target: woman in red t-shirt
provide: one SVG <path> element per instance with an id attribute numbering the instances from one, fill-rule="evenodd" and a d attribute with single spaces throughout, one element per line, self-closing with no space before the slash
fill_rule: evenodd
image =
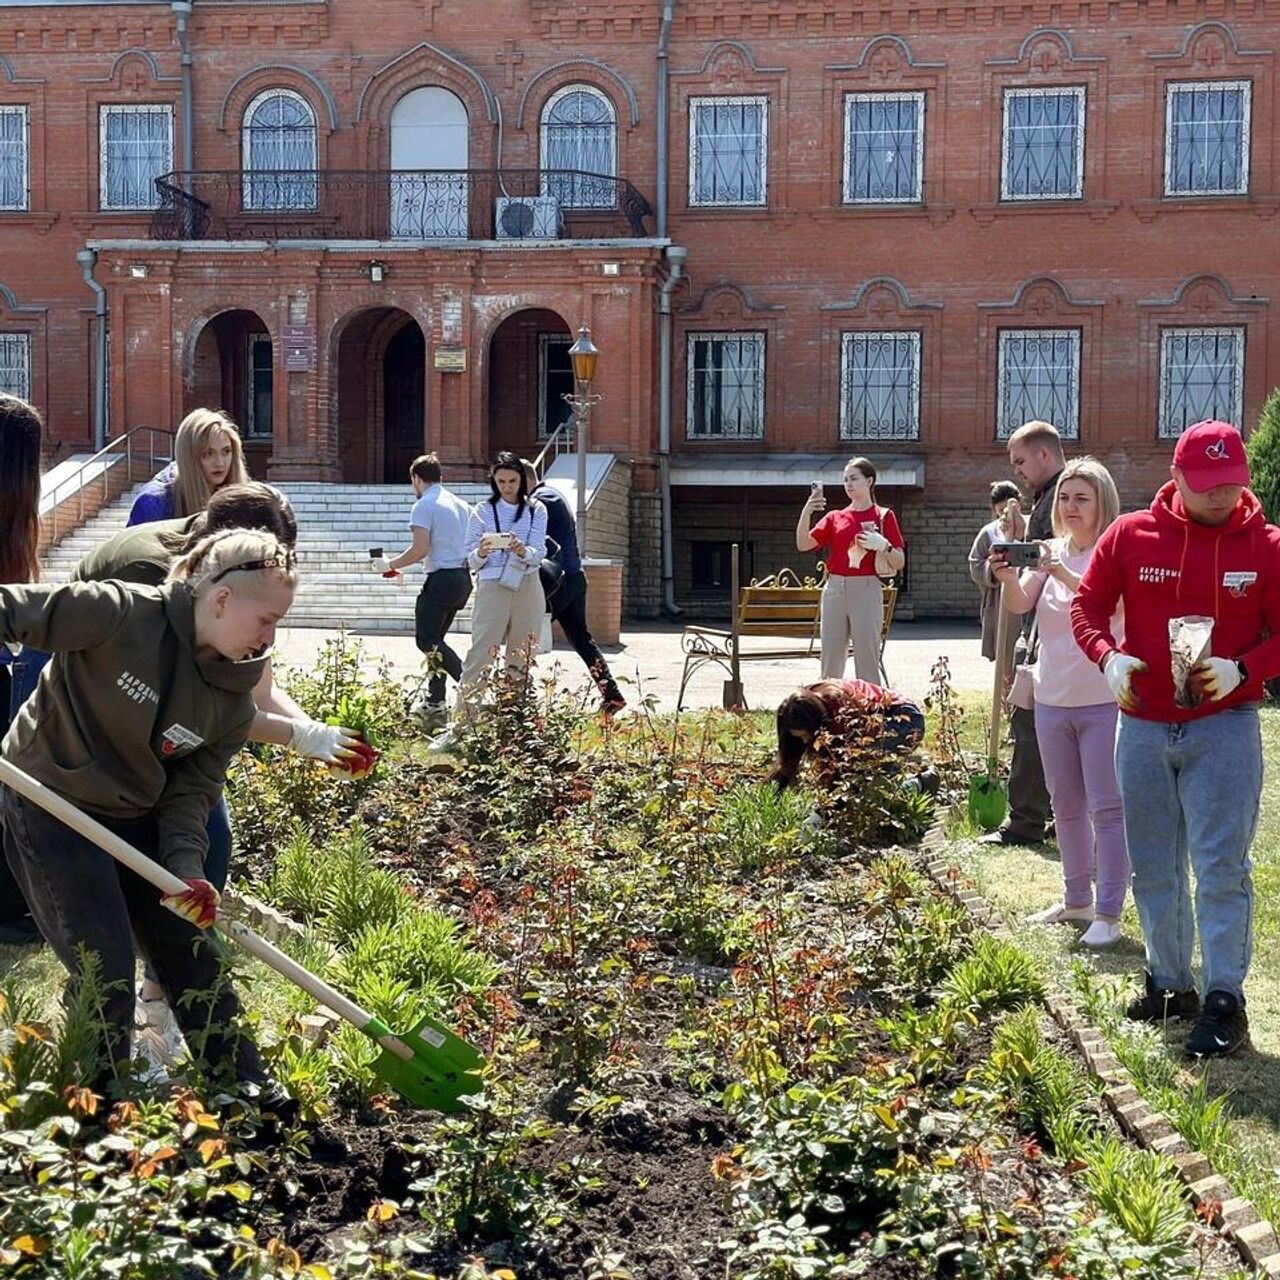
<path id="1" fill-rule="evenodd" d="M 842 740 L 847 732 L 865 733 L 865 717 L 875 714 L 882 722 L 877 734 L 885 750 L 908 752 L 923 740 L 926 719 L 919 706 L 894 692 L 863 680 L 825 679 L 797 690 L 781 703 L 777 712 L 778 755 L 770 779 L 781 790 L 793 785 L 804 759 L 812 753 L 822 758 L 826 754 L 815 744 L 822 733 L 832 740 Z"/>
<path id="2" fill-rule="evenodd" d="M 820 625 L 822 678 L 842 678 L 852 641 L 856 676 L 872 683 L 878 678 L 883 607 L 880 577 L 899 573 L 905 562 L 904 544 L 894 512 L 875 503 L 876 469 L 868 459 L 857 457 L 846 463 L 843 478 L 849 506 L 826 514 L 810 529 L 811 514 L 825 510 L 825 500 L 820 486 L 812 489 L 799 517 L 796 533 L 797 550 L 827 549 L 828 580 L 823 592 Z"/>

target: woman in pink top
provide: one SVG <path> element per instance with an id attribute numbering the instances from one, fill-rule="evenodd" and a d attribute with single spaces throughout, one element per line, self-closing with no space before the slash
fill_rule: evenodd
<path id="1" fill-rule="evenodd" d="M 1121 938 L 1119 920 L 1130 876 L 1122 803 L 1114 766 L 1117 708 L 1103 674 L 1076 645 L 1070 626 L 1070 607 L 1099 536 L 1119 515 L 1119 500 L 1112 476 L 1098 460 L 1087 457 L 1068 462 L 1057 482 L 1052 511 L 1053 541 L 1041 543 L 1040 565 L 1019 575 L 1007 565 L 1007 554 L 995 547 L 989 555 L 992 571 L 1003 586 L 1006 608 L 1018 614 L 1034 608 L 1039 639 L 1038 657 L 1033 667 L 1036 734 L 1052 803 L 1065 883 L 1064 900 L 1031 918 L 1040 923 L 1091 922 L 1081 941 L 1085 946 L 1105 948 Z M 1112 625 L 1120 639 L 1118 614 Z M 1096 908 L 1093 888 L 1096 852 Z"/>
<path id="2" fill-rule="evenodd" d="M 851 642 L 857 679 L 875 683 L 879 678 L 880 641 L 883 611 L 880 577 L 898 574 L 906 561 L 902 536 L 894 512 L 875 503 L 876 470 L 869 460 L 860 457 L 849 460 L 842 475 L 849 506 L 826 514 L 810 529 L 811 516 L 826 509 L 821 483 L 815 482 L 798 520 L 795 543 L 800 552 L 826 548 L 828 577 L 823 592 L 820 618 L 821 674 L 824 679 L 843 677 Z"/>

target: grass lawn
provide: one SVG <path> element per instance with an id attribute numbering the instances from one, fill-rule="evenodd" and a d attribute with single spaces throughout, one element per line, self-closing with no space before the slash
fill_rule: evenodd
<path id="1" fill-rule="evenodd" d="M 1261 716 L 1267 779 L 1263 790 L 1261 818 L 1253 849 L 1256 906 L 1254 958 L 1246 990 L 1254 1051 L 1200 1066 L 1189 1062 L 1180 1054 L 1189 1027 L 1178 1022 L 1149 1036 L 1139 1032 L 1131 1043 L 1156 1062 L 1156 1073 L 1188 1089 L 1203 1078 L 1211 1094 L 1225 1094 L 1236 1142 L 1258 1176 L 1268 1175 L 1275 1184 L 1272 1219 L 1280 1205 L 1280 1061 L 1280 841 L 1280 793 L 1273 782 L 1280 770 L 1280 708 L 1266 707 Z M 1110 952 L 1095 954 L 1077 946 L 1078 930 L 1071 926 L 1038 927 L 1022 923 L 1023 917 L 1062 898 L 1060 864 L 1054 845 L 1034 849 L 981 845 L 965 820 L 954 823 L 950 856 L 971 874 L 986 897 L 1008 917 L 1018 941 L 1044 961 L 1062 989 L 1071 991 L 1086 974 L 1115 989 L 1115 1000 L 1126 999 L 1141 977 L 1144 954 L 1136 912 L 1130 899 L 1123 918 L 1124 940 Z M 966 746 L 975 747 L 975 725 L 985 710 L 972 695 L 966 700 Z"/>

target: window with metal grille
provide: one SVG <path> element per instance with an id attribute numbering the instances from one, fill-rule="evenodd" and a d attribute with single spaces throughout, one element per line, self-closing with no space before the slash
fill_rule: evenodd
<path id="1" fill-rule="evenodd" d="M 1083 86 L 1049 89 L 1010 88 L 1004 91 L 1001 197 L 1006 200 L 1063 199 L 1082 197 L 1086 90 Z"/>
<path id="2" fill-rule="evenodd" d="M 0 332 L 0 391 L 27 400 L 31 399 L 31 343 L 29 334 L 17 332 Z"/>
<path id="3" fill-rule="evenodd" d="M 864 439 L 919 439 L 921 334 L 914 332 L 855 332 L 842 333 L 840 438 L 845 440 Z"/>
<path id="4" fill-rule="evenodd" d="M 1243 194 L 1248 192 L 1251 108 L 1251 81 L 1222 81 L 1166 85 L 1165 194 L 1169 196 Z"/>
<path id="5" fill-rule="evenodd" d="M 847 203 L 918 203 L 922 198 L 922 176 L 925 96 L 923 92 L 847 94 L 845 98 L 845 164 L 843 200 Z"/>
<path id="6" fill-rule="evenodd" d="M 256 210 L 309 210 L 317 206 L 317 185 L 315 173 L 317 166 L 316 120 L 310 104 L 294 91 L 274 89 L 260 95 L 251 102 L 244 116 L 242 144 L 245 208 Z"/>
<path id="7" fill-rule="evenodd" d="M 173 115 L 170 105 L 105 105 L 100 108 L 100 207 L 105 210 L 153 209 L 159 202 L 154 180 L 173 170 Z"/>
<path id="8" fill-rule="evenodd" d="M 612 208 L 617 206 L 617 123 L 614 105 L 601 91 L 591 86 L 578 84 L 562 88 L 549 99 L 542 113 L 540 142 L 545 194 L 554 196 L 563 208 Z"/>
<path id="9" fill-rule="evenodd" d="M 716 97 L 690 99 L 689 149 L 689 203 L 695 206 L 762 206 L 766 203 L 767 181 L 767 97 Z"/>
<path id="10" fill-rule="evenodd" d="M 273 397 L 274 377 L 272 340 L 265 332 L 248 334 L 248 345 L 245 432 L 247 438 L 271 438 L 273 429 Z"/>
<path id="11" fill-rule="evenodd" d="M 1080 331 L 1073 329 L 1009 329 L 998 332 L 997 438 L 1006 439 L 1027 421 L 1044 421 L 1056 426 L 1063 439 L 1077 440 L 1079 432 Z"/>
<path id="12" fill-rule="evenodd" d="M 764 333 L 705 332 L 687 334 L 687 436 L 691 439 L 763 439 L 765 337 Z"/>
<path id="13" fill-rule="evenodd" d="M 1163 438 L 1177 438 L 1186 427 L 1210 418 L 1239 426 L 1242 420 L 1245 334 L 1244 327 L 1213 327 L 1209 328 L 1165 328 L 1161 332 L 1159 435 Z"/>
<path id="14" fill-rule="evenodd" d="M 574 381 L 572 364 L 568 352 L 573 339 L 569 334 L 549 333 L 538 333 L 539 353 L 538 440 L 546 440 L 560 427 L 570 424 L 574 411 L 563 396 L 574 392 Z"/>
<path id="15" fill-rule="evenodd" d="M 0 211 L 19 211 L 28 209 L 28 131 L 27 110 L 25 106 L 0 106 Z"/>

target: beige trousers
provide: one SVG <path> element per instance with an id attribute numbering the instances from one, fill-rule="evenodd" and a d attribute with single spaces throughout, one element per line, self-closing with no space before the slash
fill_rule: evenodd
<path id="1" fill-rule="evenodd" d="M 821 664 L 822 679 L 844 677 L 847 656 L 852 642 L 856 678 L 879 684 L 880 637 L 883 619 L 883 600 L 881 582 L 874 576 L 830 575 L 823 590 L 820 615 Z"/>
<path id="2" fill-rule="evenodd" d="M 545 600 L 538 572 L 525 574 L 519 588 L 511 591 L 495 580 L 480 580 L 477 585 L 472 616 L 470 646 L 463 663 L 455 712 L 460 717 L 467 715 L 468 702 L 474 699 L 495 661 L 497 649 L 504 648 L 508 671 L 522 672 L 538 651 L 545 605 Z"/>

